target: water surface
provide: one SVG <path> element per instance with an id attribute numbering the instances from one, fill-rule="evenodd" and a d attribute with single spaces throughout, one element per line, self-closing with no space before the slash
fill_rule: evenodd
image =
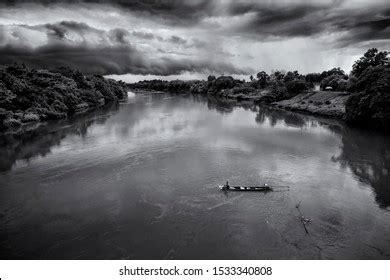
<path id="1" fill-rule="evenodd" d="M 390 259 L 390 137 L 375 133 L 349 128 L 339 123 L 288 112 L 250 106 L 237 107 L 224 103 L 191 96 L 151 95 L 136 95 L 119 105 L 46 125 L 22 135 L 1 135 L 0 140 L 0 258 L 5 259 L 261 259 Z M 225 193 L 218 191 L 217 186 L 228 180 L 232 184 L 250 184 L 290 185 L 289 191 L 265 193 Z M 303 215 L 312 220 L 307 226 L 308 234 L 304 231 L 298 206 Z"/>

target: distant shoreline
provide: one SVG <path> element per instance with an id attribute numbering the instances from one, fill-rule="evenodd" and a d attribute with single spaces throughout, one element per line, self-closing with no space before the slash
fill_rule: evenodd
<path id="1" fill-rule="evenodd" d="M 183 92 L 189 92 L 195 95 L 211 96 L 218 99 L 254 102 L 254 104 L 264 104 L 292 111 L 304 112 L 342 120 L 355 126 L 388 131 L 390 127 L 390 66 L 386 51 L 381 52 L 374 48 L 368 50 L 360 59 L 356 61 L 349 76 L 338 67 L 321 73 L 311 73 L 303 75 L 295 71 L 273 71 L 270 75 L 263 71 L 257 73 L 256 77 L 250 76 L 250 81 L 240 80 L 230 76 L 210 76 L 205 80 L 192 80 L 188 81 L 178 80 L 167 81 L 163 80 L 146 80 L 128 84 L 128 88 L 132 90 L 158 93 L 167 92 L 179 94 Z"/>

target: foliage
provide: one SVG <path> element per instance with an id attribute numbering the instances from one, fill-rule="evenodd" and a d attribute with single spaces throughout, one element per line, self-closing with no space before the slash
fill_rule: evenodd
<path id="1" fill-rule="evenodd" d="M 56 118 L 62 118 L 73 112 L 77 111 L 81 108 L 95 107 L 105 103 L 125 98 L 127 94 L 124 83 L 105 79 L 101 76 L 85 76 L 81 73 L 68 68 L 62 68 L 51 70 L 39 70 L 29 69 L 23 65 L 15 64 L 0 69 L 0 129 L 16 127 L 24 123 L 33 122 Z"/>
<path id="2" fill-rule="evenodd" d="M 344 77 L 346 80 L 348 77 L 343 70 L 339 67 L 338 68 L 334 68 L 330 70 L 327 71 L 323 71 L 320 76 L 321 80 L 321 81 L 326 78 L 334 75 Z"/>
<path id="3" fill-rule="evenodd" d="M 346 103 L 346 119 L 348 122 L 355 123 L 366 124 L 387 129 L 390 127 L 390 65 L 379 65 L 374 67 L 370 67 L 364 70 L 359 77 L 353 87 L 355 93 L 350 96 Z"/>
<path id="4" fill-rule="evenodd" d="M 270 79 L 270 86 L 275 98 L 273 99 L 276 101 L 285 99 L 290 98 L 305 91 L 309 88 L 309 83 L 306 81 L 304 76 L 297 71 L 288 71 L 287 73 L 283 71 L 276 71 L 271 74 Z"/>
<path id="5" fill-rule="evenodd" d="M 228 76 L 221 76 L 216 79 L 213 85 L 217 90 L 225 89 L 229 89 L 234 87 L 235 86 L 235 82 L 233 78 L 234 77 Z"/>
<path id="6" fill-rule="evenodd" d="M 306 81 L 302 79 L 294 79 L 287 82 L 286 83 L 286 89 L 289 94 L 296 95 L 308 89 L 308 85 Z"/>
<path id="7" fill-rule="evenodd" d="M 258 84 L 260 88 L 264 88 L 268 85 L 269 79 L 270 78 L 269 75 L 264 71 L 260 71 L 262 72 L 257 73 Z"/>
<path id="8" fill-rule="evenodd" d="M 270 76 L 270 80 L 273 81 L 278 81 L 283 80 L 285 75 L 285 71 L 281 70 L 276 70 L 278 71 L 273 71 L 273 72 Z"/>
<path id="9" fill-rule="evenodd" d="M 320 73 L 310 73 L 306 75 L 305 78 L 306 81 L 311 84 L 318 83 L 320 83 L 322 79 L 322 77 Z"/>
<path id="10" fill-rule="evenodd" d="M 379 52 L 377 48 L 371 48 L 364 54 L 365 55 L 355 62 L 352 68 L 352 72 L 351 73 L 357 77 L 360 77 L 366 69 L 371 68 L 369 67 L 374 67 L 383 65 L 388 64 L 388 62 L 387 58 L 388 52 L 386 51 Z"/>
<path id="11" fill-rule="evenodd" d="M 323 90 L 327 88 L 327 87 L 331 87 L 333 91 L 346 91 L 347 89 L 347 80 L 346 80 L 344 75 L 334 74 L 331 75 L 325 78 L 321 81 L 321 89 Z"/>
<path id="12" fill-rule="evenodd" d="M 214 81 L 215 79 L 216 81 L 216 77 L 212 75 L 208 76 L 208 79 L 206 79 L 210 82 Z"/>
<path id="13" fill-rule="evenodd" d="M 304 80 L 302 75 L 299 74 L 298 71 L 292 71 L 294 72 L 289 71 L 284 75 L 283 79 L 285 83 L 295 80 Z"/>

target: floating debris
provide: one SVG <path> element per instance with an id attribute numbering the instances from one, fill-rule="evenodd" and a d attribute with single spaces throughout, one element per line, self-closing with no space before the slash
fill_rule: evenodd
<path id="1" fill-rule="evenodd" d="M 300 207 L 301 202 L 299 202 L 296 206 L 296 208 L 298 211 L 301 217 L 301 222 L 304 228 L 306 233 L 309 234 L 308 230 L 306 226 L 306 224 L 311 223 L 311 219 L 305 217 L 302 213 Z"/>

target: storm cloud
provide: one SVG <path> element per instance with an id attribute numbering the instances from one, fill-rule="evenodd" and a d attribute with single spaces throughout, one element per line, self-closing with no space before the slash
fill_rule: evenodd
<path id="1" fill-rule="evenodd" d="M 61 0 L 53 1 L 5 0 L 0 5 L 0 63 L 23 62 L 35 67 L 54 67 L 60 65 L 68 65 L 89 73 L 112 74 L 132 74 L 175 75 L 185 72 L 232 74 L 247 74 L 262 70 L 270 71 L 274 69 L 296 69 L 302 72 L 313 72 L 339 66 L 349 71 L 353 61 L 369 47 L 390 48 L 390 5 L 389 1 L 323 0 L 318 1 L 292 0 L 267 1 L 231 0 L 145 0 Z"/>
<path id="2" fill-rule="evenodd" d="M 360 42 L 365 40 L 384 39 L 389 39 L 390 16 L 390 7 L 389 3 L 372 1 L 371 3 L 361 7 L 354 5 L 353 1 L 319 1 L 307 2 L 293 1 L 286 5 L 285 2 L 275 2 L 271 4 L 267 2 L 260 2 L 238 1 L 232 3 L 228 9 L 228 14 L 232 16 L 237 16 L 246 17 L 246 19 L 236 25 L 232 30 L 238 34 L 245 34 L 252 36 L 280 38 L 291 37 L 307 37 L 340 32 L 348 33 L 344 36 L 349 39 L 350 43 Z"/>
<path id="3" fill-rule="evenodd" d="M 90 4 L 111 5 L 145 16 L 152 16 L 157 17 L 174 25 L 181 24 L 189 25 L 199 21 L 204 17 L 212 14 L 214 10 L 214 5 L 213 1 L 205 0 L 53 0 L 55 1 L 47 0 L 39 0 L 35 1 L 27 0 L 5 0 L 3 5 L 8 6 L 12 6 L 29 3 L 37 3 L 48 6 L 48 5 L 65 4 Z"/>
<path id="4" fill-rule="evenodd" d="M 12 26 L 12 31 L 8 32 L 4 26 L 0 26 L 0 64 L 6 64 L 20 62 L 36 68 L 53 68 L 59 66 L 70 66 L 86 73 L 113 74 L 134 73 L 132 74 L 176 75 L 184 71 L 209 72 L 220 72 L 246 74 L 252 69 L 239 69 L 230 63 L 220 62 L 212 62 L 198 58 L 194 60 L 181 58 L 174 59 L 167 57 L 158 58 L 147 55 L 131 44 L 129 32 L 123 29 L 115 29 L 106 31 L 93 28 L 84 23 L 62 21 L 55 24 L 47 24 L 39 26 Z M 31 32 L 31 36 L 39 34 L 46 34 L 47 41 L 41 46 L 35 47 L 24 39 Z M 166 40 L 178 44 L 183 44 L 187 42 L 177 36 L 172 36 Z M 153 37 L 145 36 L 149 39 Z"/>

